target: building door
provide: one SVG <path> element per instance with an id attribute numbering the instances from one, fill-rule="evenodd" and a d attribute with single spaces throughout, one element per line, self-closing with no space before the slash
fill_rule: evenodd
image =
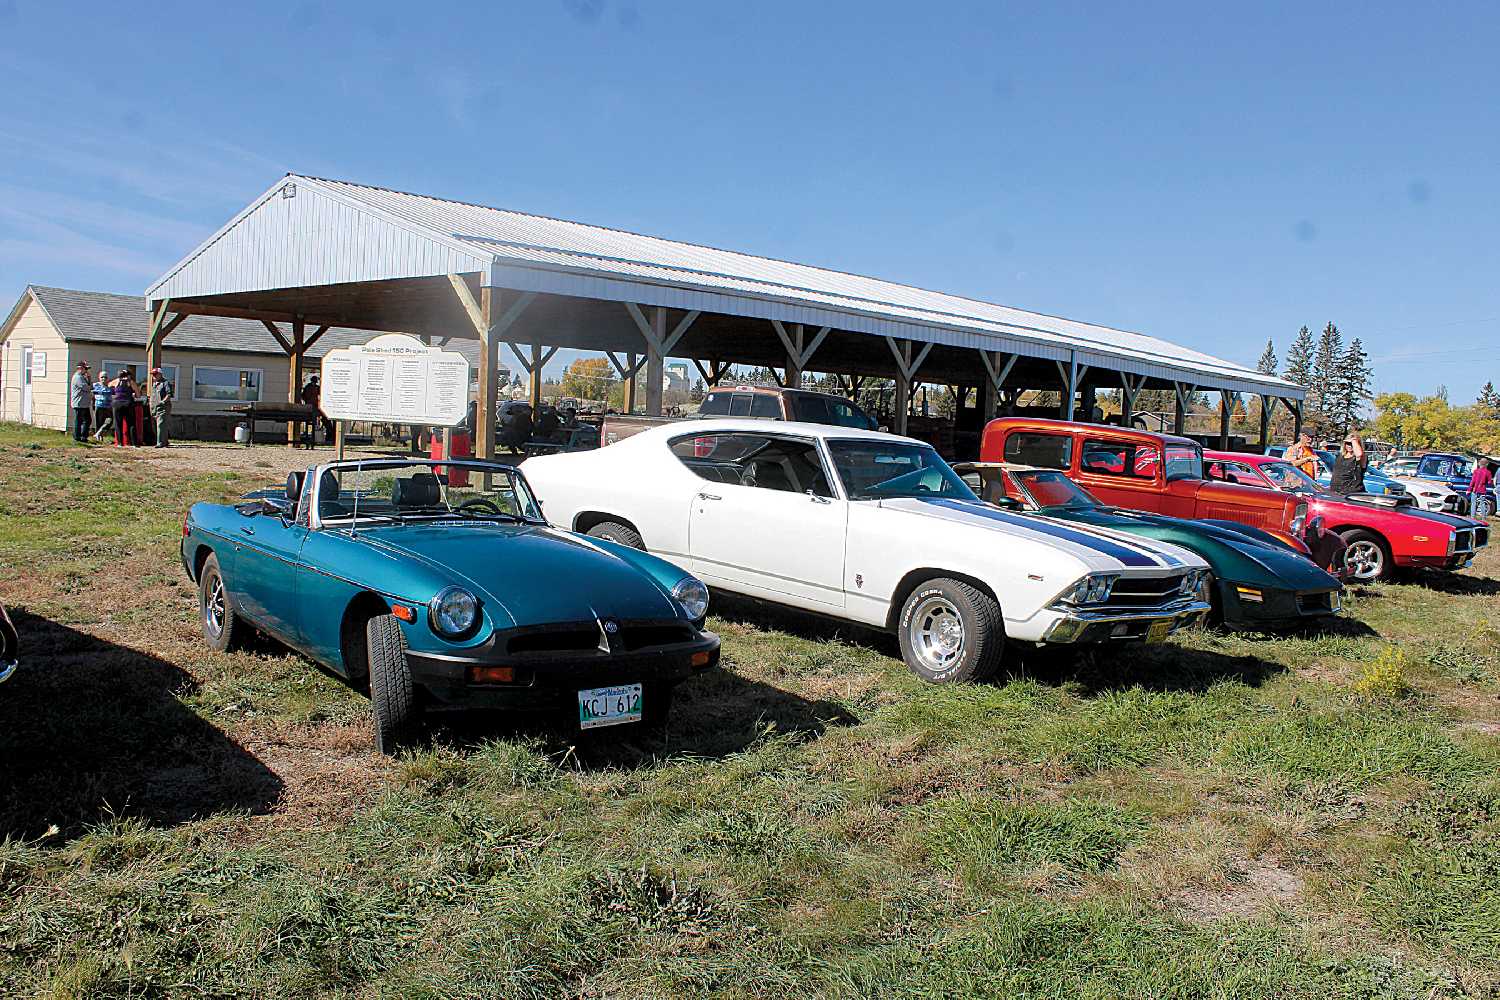
<path id="1" fill-rule="evenodd" d="M 20 376 L 21 382 L 20 413 L 20 421 L 24 423 L 31 423 L 33 414 L 32 381 L 33 347 L 29 345 L 22 345 Z"/>

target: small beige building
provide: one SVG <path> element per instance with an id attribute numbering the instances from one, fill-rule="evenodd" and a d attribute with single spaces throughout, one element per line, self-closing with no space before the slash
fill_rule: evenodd
<path id="1" fill-rule="evenodd" d="M 60 430 L 71 427 L 67 385 L 79 360 L 96 375 L 102 365 L 111 377 L 127 366 L 144 382 L 149 315 L 143 297 L 29 285 L 0 328 L 0 419 Z M 239 421 L 228 408 L 241 403 L 288 401 L 290 368 L 287 355 L 260 321 L 195 315 L 182 323 L 164 343 L 163 373 L 177 388 L 173 410 L 176 436 L 225 440 Z M 308 351 L 305 375 L 317 374 L 322 357 L 330 350 L 366 341 L 375 335 L 368 332 L 331 329 Z M 285 426 L 261 422 L 256 434 L 270 434 Z"/>

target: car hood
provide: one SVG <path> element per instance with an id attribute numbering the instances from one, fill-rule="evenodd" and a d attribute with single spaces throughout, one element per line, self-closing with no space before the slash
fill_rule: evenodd
<path id="1" fill-rule="evenodd" d="M 1060 509 L 1046 513 L 1077 522 L 1106 527 L 1180 545 L 1204 558 L 1219 578 L 1295 590 L 1338 589 L 1338 581 L 1302 555 L 1280 546 L 1260 542 L 1240 532 L 1201 522 L 1194 522 L 1163 515 L 1101 507 L 1089 509 Z"/>
<path id="2" fill-rule="evenodd" d="M 1036 515 L 1012 513 L 980 501 L 937 499 L 898 498 L 878 501 L 882 508 L 902 511 L 996 533 L 1029 538 L 1070 554 L 1094 571 L 1117 571 L 1124 569 L 1170 570 L 1203 567 L 1202 560 L 1190 552 L 1170 544 L 1151 541 L 1107 528 L 1078 524 Z"/>
<path id="3" fill-rule="evenodd" d="M 417 560 L 478 595 L 496 628 L 614 618 L 625 620 L 659 620 L 681 617 L 676 603 L 657 581 L 626 558 L 581 536 L 543 526 L 487 523 L 483 524 L 404 525 L 362 529 L 357 536 L 366 543 Z"/>
<path id="4" fill-rule="evenodd" d="M 1467 528 L 1476 526 L 1477 522 L 1467 517 L 1440 512 L 1424 510 L 1417 506 L 1408 506 L 1397 509 L 1345 500 L 1321 497 L 1318 512 L 1327 520 L 1330 512 L 1336 511 L 1347 517 L 1356 518 L 1378 512 L 1382 518 L 1396 518 L 1433 523 L 1450 528 Z M 1412 531 L 1421 530 L 1420 526 L 1405 522 Z M 1390 523 L 1382 520 L 1382 524 Z"/>

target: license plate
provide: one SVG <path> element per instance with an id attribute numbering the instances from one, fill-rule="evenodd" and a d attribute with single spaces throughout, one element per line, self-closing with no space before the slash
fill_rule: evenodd
<path id="1" fill-rule="evenodd" d="M 611 687 L 579 690 L 578 695 L 580 729 L 586 729 L 642 721 L 642 685 L 638 683 Z"/>
<path id="2" fill-rule="evenodd" d="M 1170 634 L 1173 622 L 1169 619 L 1153 622 L 1148 631 L 1145 641 L 1147 643 L 1156 643 L 1164 641 Z"/>

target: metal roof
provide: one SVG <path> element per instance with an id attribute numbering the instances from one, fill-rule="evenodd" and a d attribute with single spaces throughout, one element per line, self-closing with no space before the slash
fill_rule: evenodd
<path id="1" fill-rule="evenodd" d="M 60 336 L 67 342 L 90 342 L 145 350 L 149 328 L 147 300 L 142 297 L 32 285 L 24 293 L 34 297 Z M 189 349 L 285 356 L 285 352 L 259 321 L 208 316 L 189 316 L 166 340 L 167 349 Z M 306 354 L 315 359 L 334 349 L 366 342 L 371 338 L 367 331 L 330 329 Z M 448 348 L 466 352 L 472 364 L 478 348 L 472 343 L 456 342 Z"/>
<path id="2" fill-rule="evenodd" d="M 340 181 L 288 174 L 148 289 L 149 300 L 479 271 L 486 283 L 502 287 L 833 326 L 837 329 L 1066 361 L 1076 355 L 1078 363 L 1211 387 L 1303 398 L 1304 390 L 1282 379 L 1148 335 L 1051 316 L 870 277 L 563 220 Z"/>

